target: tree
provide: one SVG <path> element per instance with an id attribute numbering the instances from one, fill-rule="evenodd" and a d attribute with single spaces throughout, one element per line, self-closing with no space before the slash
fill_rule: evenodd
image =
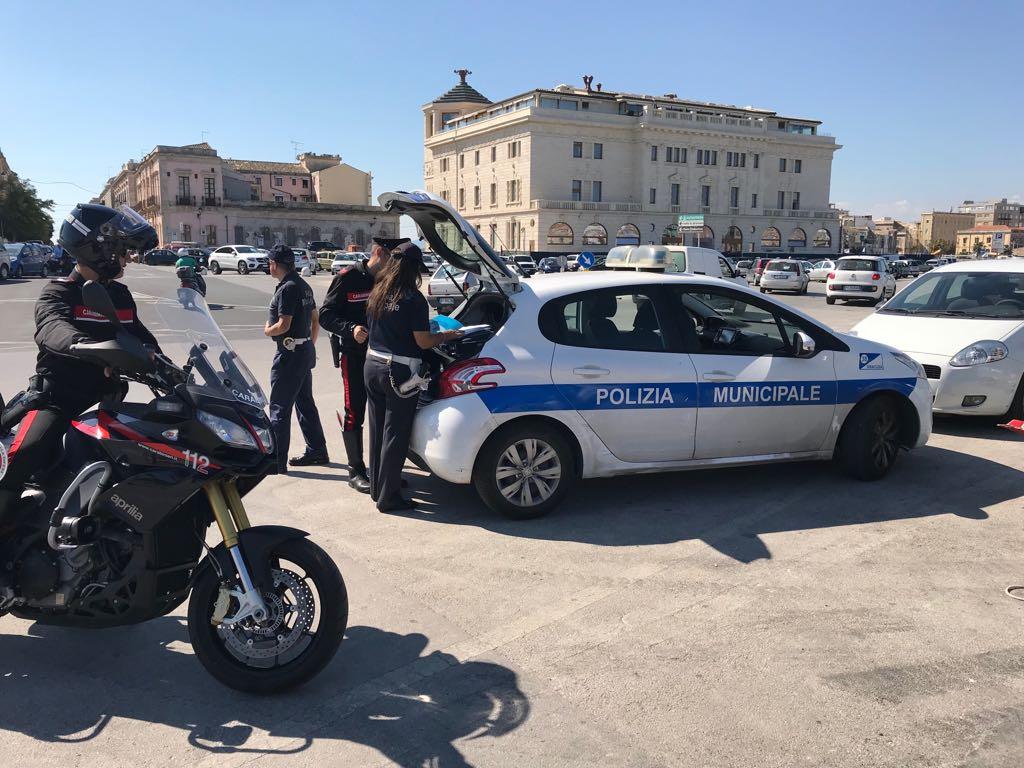
<path id="1" fill-rule="evenodd" d="M 1003 248 L 1002 255 L 1007 256 L 1013 256 L 1013 248 L 1011 244 L 1005 244 Z"/>
<path id="2" fill-rule="evenodd" d="M 35 239 L 49 241 L 52 235 L 54 223 L 49 213 L 54 207 L 53 200 L 40 200 L 33 185 L 21 181 L 16 174 L 10 173 L 0 178 L 0 235 L 10 241 L 21 241 Z"/>
<path id="3" fill-rule="evenodd" d="M 985 249 L 984 244 L 980 240 L 976 240 L 973 247 L 973 251 L 976 256 L 980 255 Z"/>
<path id="4" fill-rule="evenodd" d="M 932 242 L 931 247 L 931 252 L 936 253 L 947 254 L 955 252 L 955 247 L 953 243 L 940 239 Z"/>

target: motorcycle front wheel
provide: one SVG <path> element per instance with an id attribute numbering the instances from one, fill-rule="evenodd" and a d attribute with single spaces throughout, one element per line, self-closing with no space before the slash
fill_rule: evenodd
<path id="1" fill-rule="evenodd" d="M 320 547 L 305 538 L 279 543 L 269 555 L 274 586 L 263 594 L 270 615 L 261 624 L 248 619 L 231 626 L 220 619 L 231 616 L 238 610 L 238 600 L 231 592 L 239 589 L 236 573 L 231 573 L 228 583 L 222 583 L 214 567 L 205 568 L 193 588 L 188 609 L 188 629 L 194 652 L 207 671 L 225 686 L 249 693 L 272 694 L 302 685 L 321 671 L 336 653 L 347 626 L 348 602 L 344 581 L 335 563 Z"/>

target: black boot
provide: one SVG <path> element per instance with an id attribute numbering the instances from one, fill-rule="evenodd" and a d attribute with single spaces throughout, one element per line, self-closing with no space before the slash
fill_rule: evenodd
<path id="1" fill-rule="evenodd" d="M 329 455 L 325 452 L 315 452 L 307 450 L 302 456 L 290 458 L 288 464 L 291 466 L 299 467 L 304 466 L 314 466 L 327 465 L 329 462 Z"/>
<path id="2" fill-rule="evenodd" d="M 359 492 L 368 494 L 370 490 L 370 484 L 367 474 L 367 470 L 363 458 L 363 436 L 361 431 L 343 431 L 342 435 L 346 451 L 350 477 L 348 485 Z"/>

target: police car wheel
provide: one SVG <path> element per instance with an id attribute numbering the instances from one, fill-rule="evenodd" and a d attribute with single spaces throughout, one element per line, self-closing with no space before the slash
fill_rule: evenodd
<path id="1" fill-rule="evenodd" d="M 557 431 L 542 424 L 524 423 L 496 433 L 485 444 L 478 457 L 474 470 L 474 485 L 482 500 L 493 510 L 509 518 L 522 520 L 543 516 L 556 507 L 570 491 L 577 478 L 574 455 L 565 438 Z"/>
<path id="2" fill-rule="evenodd" d="M 860 480 L 871 481 L 881 479 L 889 472 L 896 460 L 900 449 L 901 425 L 899 409 L 890 397 L 880 396 L 871 399 L 856 407 L 848 417 L 842 429 L 837 446 L 837 457 L 845 473 Z"/>

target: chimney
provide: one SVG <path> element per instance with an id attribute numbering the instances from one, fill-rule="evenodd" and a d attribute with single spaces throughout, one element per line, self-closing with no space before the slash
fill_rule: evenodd
<path id="1" fill-rule="evenodd" d="M 593 79 L 593 75 L 583 75 L 583 80 L 586 90 L 589 93 L 593 91 L 591 86 Z"/>

